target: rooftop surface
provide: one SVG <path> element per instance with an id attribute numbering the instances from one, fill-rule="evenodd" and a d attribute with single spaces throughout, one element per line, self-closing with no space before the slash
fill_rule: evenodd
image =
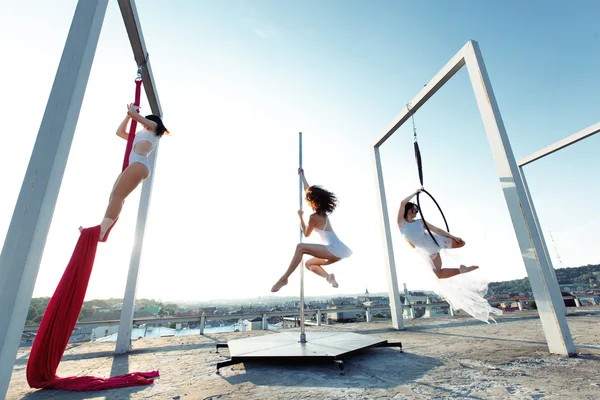
<path id="1" fill-rule="evenodd" d="M 114 342 L 72 344 L 66 350 L 58 371 L 58 376 L 91 375 L 104 377 L 138 371 L 160 370 L 160 376 L 153 385 L 83 393 L 52 390 L 33 390 L 27 385 L 25 374 L 29 348 L 20 349 L 8 392 L 7 399 L 224 399 L 528 399 L 600 399 L 600 306 L 569 309 L 568 321 L 572 336 L 577 346 L 578 356 L 569 358 L 552 355 L 548 352 L 539 318 L 536 311 L 506 313 L 493 324 L 488 325 L 467 317 L 444 317 L 425 319 L 405 320 L 405 331 L 392 330 L 390 321 L 366 322 L 307 327 L 306 331 L 340 331 L 371 335 L 394 342 L 401 341 L 404 348 L 403 354 L 396 348 L 375 348 L 353 355 L 346 360 L 344 375 L 331 363 L 300 365 L 254 362 L 224 367 L 216 374 L 216 363 L 228 359 L 228 349 L 215 350 L 215 344 L 252 336 L 277 334 L 273 331 L 260 331 L 142 339 L 133 342 L 133 349 L 128 355 L 114 356 Z"/>

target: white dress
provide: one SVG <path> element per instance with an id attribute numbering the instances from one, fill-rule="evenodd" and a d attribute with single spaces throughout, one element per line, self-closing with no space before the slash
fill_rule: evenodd
<path id="1" fill-rule="evenodd" d="M 319 229 L 315 227 L 315 231 L 319 234 L 323 243 L 328 250 L 335 256 L 341 259 L 349 257 L 352 255 L 352 251 L 339 239 L 333 230 L 328 231 L 326 230 L 328 223 L 328 217 L 326 216 L 325 224 L 323 230 Z"/>
<path id="2" fill-rule="evenodd" d="M 417 219 L 412 222 L 405 221 L 400 230 L 402 235 L 415 246 L 416 249 L 430 256 L 434 256 L 443 249 L 447 249 L 452 247 L 452 239 L 440 235 L 435 233 L 432 233 L 438 245 L 433 241 L 430 234 L 425 229 L 421 219 Z"/>
<path id="3" fill-rule="evenodd" d="M 402 235 L 414 245 L 417 253 L 422 255 L 424 262 L 430 269 L 429 281 L 421 284 L 431 288 L 441 296 L 456 310 L 462 310 L 478 320 L 488 323 L 490 320 L 495 321 L 491 314 L 501 315 L 502 311 L 491 306 L 485 297 L 488 290 L 488 282 L 472 278 L 472 273 L 456 275 L 450 278 L 440 279 L 434 273 L 436 268 L 431 257 L 452 247 L 452 239 L 433 233 L 439 246 L 435 244 L 424 227 L 421 219 L 411 222 L 405 221 L 400 230 Z M 450 268 L 456 268 L 460 265 L 454 265 Z"/>

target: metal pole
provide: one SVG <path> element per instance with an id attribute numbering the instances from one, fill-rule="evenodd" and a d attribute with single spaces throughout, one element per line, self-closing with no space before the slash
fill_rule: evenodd
<path id="1" fill-rule="evenodd" d="M 304 267 L 303 256 L 300 265 L 300 322 L 301 326 L 300 343 L 306 343 L 305 325 L 304 306 Z M 303 176 L 303 171 L 302 174 L 299 174 L 299 210 L 302 210 L 303 202 L 303 184 L 302 180 Z M 299 168 L 302 168 L 302 134 L 303 133 L 299 132 Z M 300 225 L 300 244 L 303 240 L 303 235 L 302 228 Z"/>
<path id="2" fill-rule="evenodd" d="M 386 265 L 386 273 L 388 285 L 388 290 L 390 305 L 390 311 L 392 318 L 392 328 L 397 330 L 404 329 L 403 312 L 398 285 L 398 280 L 396 271 L 396 267 L 393 249 L 392 236 L 390 222 L 388 216 L 388 210 L 384 182 L 383 172 L 379 147 L 376 145 L 373 149 L 373 158 L 375 166 L 376 176 L 376 181 L 378 188 L 380 214 L 383 230 L 383 244 L 384 248 L 387 253 L 387 257 L 385 257 Z"/>
<path id="3" fill-rule="evenodd" d="M 553 285 L 558 292 L 561 293 L 555 271 L 548 250 L 546 241 L 542 231 L 534 204 L 523 169 L 524 168 L 519 166 L 518 168 L 525 192 L 526 197 L 530 206 L 535 227 L 541 239 L 541 245 L 543 250 L 543 254 L 546 258 L 546 264 L 548 265 L 553 278 L 548 281 L 548 285 Z M 555 304 L 558 308 L 562 309 L 561 313 L 567 316 L 567 311 L 563 300 Z"/>

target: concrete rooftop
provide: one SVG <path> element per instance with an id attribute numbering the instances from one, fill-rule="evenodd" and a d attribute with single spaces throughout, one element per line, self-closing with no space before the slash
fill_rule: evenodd
<path id="1" fill-rule="evenodd" d="M 67 348 L 58 371 L 58 376 L 91 375 L 104 377 L 138 371 L 160 370 L 161 377 L 149 386 L 80 393 L 51 390 L 33 390 L 27 386 L 25 372 L 29 348 L 20 348 L 8 393 L 8 399 L 238 399 L 514 399 L 600 399 L 600 306 L 569 309 L 568 321 L 578 352 L 578 357 L 566 358 L 549 354 L 536 311 L 528 311 L 508 313 L 498 319 L 498 324 L 487 325 L 468 317 L 453 317 L 405 320 L 406 330 L 394 332 L 389 321 L 327 325 L 320 327 L 308 327 L 306 331 L 348 331 L 403 342 L 404 354 L 396 348 L 374 348 L 350 357 L 345 364 L 345 376 L 332 364 L 297 365 L 246 363 L 222 368 L 220 375 L 216 373 L 216 363 L 226 359 L 227 349 L 215 352 L 215 343 L 258 335 L 274 334 L 273 330 L 136 340 L 129 355 L 113 356 L 114 342 L 77 344 Z"/>

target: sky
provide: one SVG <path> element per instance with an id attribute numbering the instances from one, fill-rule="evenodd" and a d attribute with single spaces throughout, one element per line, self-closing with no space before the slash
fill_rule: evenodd
<path id="1" fill-rule="evenodd" d="M 338 235 L 355 253 L 329 268 L 341 286 L 336 290 L 310 272 L 305 274 L 305 295 L 329 297 L 347 293 L 387 292 L 382 231 L 371 146 L 384 128 L 469 39 L 478 41 L 516 160 L 598 122 L 600 46 L 600 3 L 593 0 L 427 1 L 176 1 L 141 0 L 136 3 L 166 125 L 173 135 L 161 139 L 136 296 L 179 302 L 271 296 L 270 288 L 288 266 L 298 240 L 298 133 L 303 132 L 303 162 L 308 181 L 333 191 L 341 201 L 330 219 Z M 496 281 L 524 278 L 526 272 L 467 72 L 463 68 L 414 116 L 424 165 L 424 185 L 442 206 L 452 232 L 468 243 L 444 264 L 465 263 L 478 264 L 477 279 Z M 36 283 L 33 296 L 52 296 L 79 236 L 77 227 L 98 225 L 103 215 L 110 190 L 120 171 L 125 143 L 114 134 L 133 98 L 136 66 L 117 2 L 110 0 Z M 0 241 L 4 241 L 46 105 L 77 1 L 27 3 L 2 1 L 0 85 L 5 137 L 1 151 Z M 596 237 L 600 222 L 597 207 L 600 172 L 597 156 L 599 134 L 525 167 L 526 176 L 555 269 L 600 263 Z M 419 186 L 412 145 L 412 127 L 406 123 L 381 148 L 398 279 L 411 290 L 424 289 L 425 271 L 401 237 L 394 223 L 400 201 Z M 141 186 L 127 199 L 123 213 L 108 242 L 100 244 L 86 299 L 123 297 L 133 240 Z M 299 273 L 276 296 L 299 295 Z M 443 225 L 432 205 L 424 205 L 431 223 Z M 142 113 L 150 113 L 146 100 L 142 100 Z M 307 240 L 319 244 L 316 234 Z"/>

